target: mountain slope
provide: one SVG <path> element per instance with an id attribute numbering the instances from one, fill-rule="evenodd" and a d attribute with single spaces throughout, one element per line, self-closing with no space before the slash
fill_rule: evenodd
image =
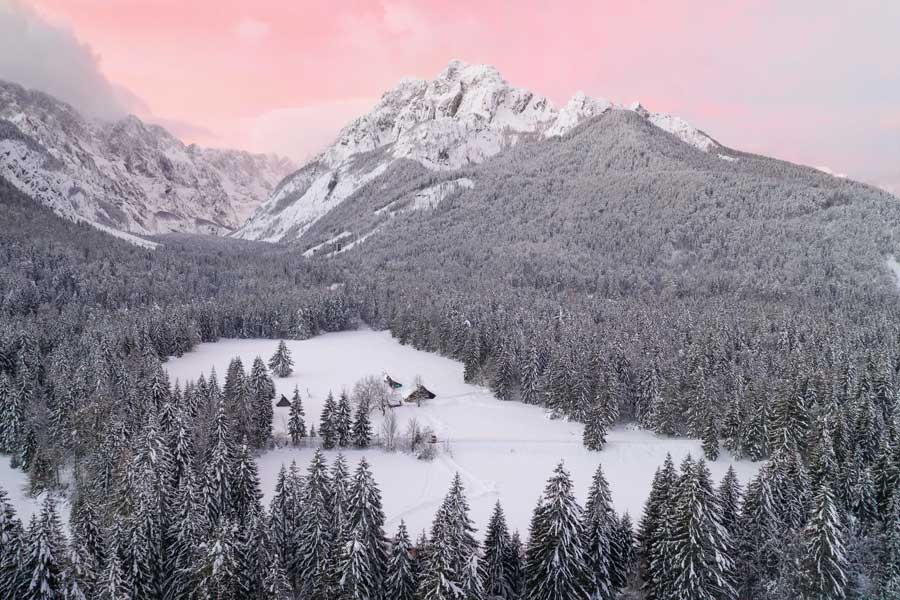
<path id="1" fill-rule="evenodd" d="M 111 123 L 89 121 L 68 105 L 40 92 L 27 90 L 15 84 L 0 81 L 0 174 L 25 193 L 70 219 L 80 219 L 107 227 L 138 234 L 152 234 L 178 231 L 220 234 L 227 233 L 239 226 L 293 166 L 285 159 L 237 151 L 206 149 L 184 144 L 160 127 L 146 124 L 133 116 Z"/>
<path id="2" fill-rule="evenodd" d="M 405 281 L 401 286 L 471 287 L 477 274 L 491 273 L 491 285 L 497 290 L 501 281 L 517 289 L 579 290 L 607 298 L 627 298 L 640 293 L 662 298 L 779 298 L 786 301 L 833 298 L 841 292 L 866 297 L 897 292 L 885 258 L 898 252 L 893 241 L 900 232 L 900 205 L 893 196 L 875 188 L 774 159 L 729 151 L 730 162 L 690 146 L 631 111 L 613 110 L 582 124 L 562 138 L 529 141 L 480 165 L 438 175 L 411 161 L 397 164 L 319 221 L 300 239 L 302 248 L 320 247 L 316 254 L 339 254 L 350 272 L 381 273 Z M 451 187 L 441 201 L 416 207 L 421 195 Z M 363 239 L 365 251 L 353 251 Z"/>
<path id="3" fill-rule="evenodd" d="M 242 238 L 272 241 L 295 239 L 336 206 L 399 161 L 411 160 L 434 172 L 450 171 L 481 163 L 525 140 L 563 135 L 581 122 L 617 107 L 608 101 L 577 94 L 558 112 L 546 98 L 526 90 L 510 86 L 493 67 L 453 61 L 432 81 L 406 79 L 385 94 L 370 113 L 352 122 L 342 130 L 332 145 L 279 185 L 270 198 L 235 235 Z M 630 109 L 659 127 L 706 151 L 719 147 L 715 141 L 681 120 L 667 115 L 649 113 L 636 103 Z"/>

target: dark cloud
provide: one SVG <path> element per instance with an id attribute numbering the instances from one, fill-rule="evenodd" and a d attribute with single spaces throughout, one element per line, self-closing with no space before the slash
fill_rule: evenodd
<path id="1" fill-rule="evenodd" d="M 80 42 L 71 31 L 49 24 L 17 0 L 0 0 L 0 79 L 14 81 L 26 87 L 41 90 L 71 104 L 82 113 L 97 118 L 112 119 L 147 108 L 133 93 L 112 83 L 100 72 L 97 55 L 86 45 Z"/>

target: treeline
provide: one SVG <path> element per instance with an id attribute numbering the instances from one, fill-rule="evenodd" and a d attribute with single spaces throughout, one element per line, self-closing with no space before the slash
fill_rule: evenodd
<path id="1" fill-rule="evenodd" d="M 620 597 L 667 598 L 844 600 L 896 598 L 900 590 L 900 498 L 897 485 L 882 487 L 882 468 L 896 476 L 900 469 L 896 456 L 888 457 L 874 469 L 840 475 L 830 435 L 822 435 L 809 465 L 794 453 L 782 452 L 765 465 L 744 492 L 732 468 L 716 487 L 704 460 L 687 457 L 677 469 L 670 456 L 657 471 L 641 518 L 635 530 L 628 514 L 616 514 L 602 469 L 598 466 L 583 506 L 577 501 L 572 480 L 562 464 L 554 470 L 534 510 L 526 539 L 510 529 L 498 502 L 482 537 L 476 535 L 462 481 L 457 474 L 428 531 L 413 539 L 401 521 L 396 532 L 386 532 L 380 492 L 365 458 L 352 471 L 339 453 L 330 465 L 317 449 L 306 470 L 282 466 L 270 504 L 264 508 L 257 469 L 248 445 L 236 441 L 241 414 L 229 410 L 229 395 L 212 379 L 170 391 L 159 411 L 150 413 L 134 439 L 110 436 L 105 443 L 119 447 L 107 489 L 99 478 L 79 479 L 72 506 L 69 534 L 65 535 L 52 495 L 26 527 L 0 491 L 0 594 L 5 598 L 168 598 L 360 600 L 599 600 Z M 202 404 L 195 423 L 183 417 Z"/>

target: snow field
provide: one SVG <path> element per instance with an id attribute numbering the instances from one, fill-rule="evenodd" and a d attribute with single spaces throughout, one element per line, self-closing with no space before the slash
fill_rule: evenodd
<path id="1" fill-rule="evenodd" d="M 628 511 L 636 521 L 640 517 L 654 472 L 670 452 L 677 465 L 687 454 L 702 457 L 701 441 L 660 436 L 631 428 L 616 428 L 607 435 L 608 445 L 600 452 L 591 452 L 582 447 L 582 424 L 548 419 L 540 407 L 500 401 L 484 388 L 464 383 L 462 363 L 399 344 L 389 333 L 364 330 L 328 334 L 308 340 L 287 342 L 295 364 L 293 376 L 276 380 L 276 402 L 282 394 L 290 398 L 296 384 L 303 395 L 307 426 L 318 425 L 320 413 L 329 389 L 337 396 L 344 387 L 350 393 L 355 382 L 367 376 L 388 373 L 408 390 L 417 374 L 437 397 L 420 407 L 404 406 L 395 410 L 401 435 L 411 417 L 435 430 L 441 451 L 433 462 L 420 461 L 408 454 L 377 449 L 342 450 L 352 469 L 363 455 L 370 463 L 383 496 L 387 530 L 390 534 L 403 518 L 412 534 L 430 529 L 431 521 L 456 472 L 463 478 L 476 527 L 483 534 L 495 501 L 502 501 L 510 527 L 526 535 L 532 510 L 553 468 L 562 459 L 571 473 L 582 503 L 597 465 L 602 463 L 617 511 Z M 221 386 L 230 360 L 238 355 L 248 369 L 257 355 L 267 361 L 277 348 L 278 340 L 226 340 L 200 345 L 192 352 L 165 363 L 172 381 L 193 380 L 215 368 Z M 282 448 L 263 453 L 257 460 L 266 505 L 271 499 L 278 470 L 294 460 L 303 471 L 314 453 L 312 448 Z M 731 464 L 745 485 L 761 464 L 734 460 L 723 450 L 719 460 L 708 465 L 717 483 Z M 273 433 L 285 433 L 289 408 L 275 408 Z M 374 433 L 378 432 L 381 416 L 377 410 L 372 416 Z M 325 452 L 330 463 L 339 452 L 335 450 Z"/>

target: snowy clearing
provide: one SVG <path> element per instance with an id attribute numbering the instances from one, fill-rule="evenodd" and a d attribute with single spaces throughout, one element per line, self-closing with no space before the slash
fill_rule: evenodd
<path id="1" fill-rule="evenodd" d="M 303 341 L 286 341 L 296 363 L 293 376 L 276 380 L 276 400 L 283 394 L 289 397 L 297 384 L 304 398 L 307 424 L 318 425 L 320 412 L 329 389 L 336 394 L 366 376 L 388 373 L 408 390 L 417 374 L 437 397 L 419 408 L 409 405 L 396 409 L 401 434 L 410 417 L 435 429 L 441 450 L 433 462 L 424 462 L 401 452 L 390 453 L 379 449 L 343 451 L 352 467 L 364 455 L 370 463 L 382 491 L 389 533 L 404 519 L 413 533 L 428 528 L 455 472 L 463 476 L 476 527 L 483 532 L 495 500 L 501 500 L 512 528 L 527 533 L 532 509 L 552 469 L 561 458 L 571 472 L 582 501 L 597 464 L 602 463 L 618 511 L 628 510 L 634 518 L 639 518 L 655 470 L 670 451 L 677 465 L 688 453 L 702 456 L 700 441 L 663 438 L 647 432 L 623 428 L 612 430 L 602 453 L 588 452 L 581 444 L 582 424 L 548 419 L 540 407 L 496 400 L 487 389 L 463 383 L 463 364 L 400 344 L 386 332 L 360 330 L 330 334 Z M 216 369 L 221 385 L 230 359 L 239 355 L 247 368 L 258 354 L 267 360 L 276 350 L 278 340 L 224 340 L 217 343 L 199 345 L 195 351 L 165 363 L 171 378 L 184 382 Z M 266 504 L 271 498 L 279 468 L 295 460 L 304 470 L 314 450 L 306 448 L 284 448 L 264 453 L 258 461 Z M 732 463 L 745 484 L 761 464 L 732 460 L 724 449 L 721 458 L 709 466 L 717 482 Z M 274 432 L 285 432 L 288 408 L 275 408 Z M 372 422 L 377 433 L 381 414 L 375 412 Z M 329 462 L 338 453 L 327 451 Z"/>
<path id="2" fill-rule="evenodd" d="M 0 454 L 0 486 L 6 491 L 9 501 L 16 511 L 17 515 L 26 527 L 32 515 L 39 513 L 44 499 L 44 493 L 34 497 L 29 495 L 29 485 L 27 476 L 22 470 L 10 468 L 10 462 L 11 456 L 6 454 Z M 57 505 L 64 527 L 68 529 L 69 510 L 68 503 L 61 498 Z"/>

